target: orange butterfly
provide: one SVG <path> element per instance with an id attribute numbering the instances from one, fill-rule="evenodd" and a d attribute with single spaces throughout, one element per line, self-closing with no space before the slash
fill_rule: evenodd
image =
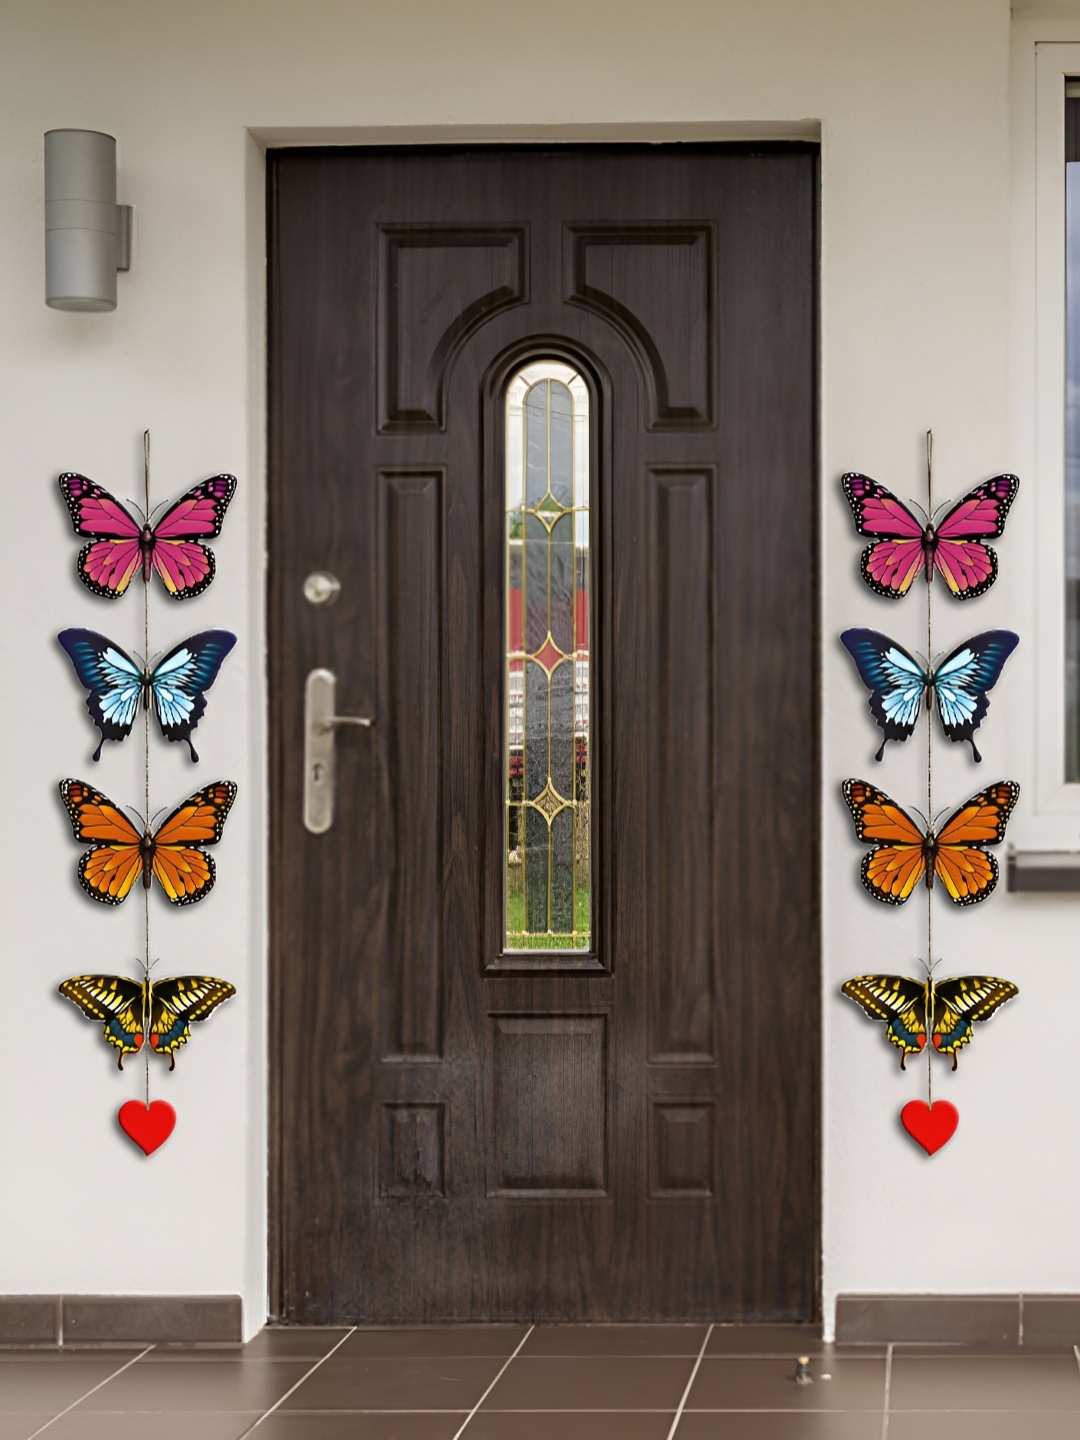
<path id="1" fill-rule="evenodd" d="M 861 870 L 863 884 L 876 899 L 891 904 L 904 904 L 924 876 L 930 889 L 936 872 L 955 904 L 968 905 L 984 900 L 998 884 L 998 861 L 981 847 L 1002 842 L 1007 822 L 1020 794 L 1017 783 L 1005 780 L 986 787 L 956 810 L 936 832 L 930 827 L 925 833 L 891 797 L 865 781 L 850 779 L 843 783 L 843 792 L 854 821 L 858 840 L 873 843 L 874 849 L 864 857 Z"/>
<path id="2" fill-rule="evenodd" d="M 78 870 L 81 886 L 92 899 L 111 905 L 121 904 L 140 875 L 144 888 L 149 889 L 154 874 L 171 902 L 178 905 L 192 904 L 207 895 L 215 882 L 215 861 L 198 846 L 218 843 L 237 792 L 235 783 L 222 781 L 205 786 L 176 808 L 153 834 L 148 824 L 142 834 L 122 811 L 103 794 L 80 780 L 64 779 L 59 786 L 77 840 L 94 844 L 80 859 Z"/>

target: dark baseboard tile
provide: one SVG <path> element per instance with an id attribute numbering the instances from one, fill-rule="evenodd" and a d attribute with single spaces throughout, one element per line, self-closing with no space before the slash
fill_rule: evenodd
<path id="1" fill-rule="evenodd" d="M 47 1296 L 15 1295 L 0 1297 L 0 1346 L 37 1347 L 58 1345 L 60 1329 L 60 1296 Z"/>
<path id="2" fill-rule="evenodd" d="M 1020 1344 L 1020 1296 L 872 1295 L 840 1295 L 837 1301 L 836 1342 L 847 1344 L 894 1342 L 934 1342 L 994 1346 Z"/>
<path id="3" fill-rule="evenodd" d="M 1033 1295 L 1024 1293 L 1021 1298 L 1022 1343 L 1027 1347 L 1080 1344 L 1080 1295 Z"/>
<path id="4" fill-rule="evenodd" d="M 239 1296 L 117 1296 L 57 1295 L 49 1296 L 0 1296 L 0 1346 L 100 1345 L 122 1343 L 145 1344 L 200 1344 L 239 1345 L 242 1341 L 242 1303 Z"/>
<path id="5" fill-rule="evenodd" d="M 1023 1345 L 1031 1348 L 1080 1345 L 1080 1295 L 1036 1295 L 1026 1294 L 988 1296 L 906 1295 L 841 1295 L 837 1300 L 836 1341 L 848 1344 L 896 1342 L 950 1343 L 977 1346 Z"/>

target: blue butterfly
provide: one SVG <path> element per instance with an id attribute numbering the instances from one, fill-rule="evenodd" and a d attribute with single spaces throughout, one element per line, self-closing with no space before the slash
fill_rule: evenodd
<path id="1" fill-rule="evenodd" d="M 928 672 L 902 645 L 879 632 L 868 629 L 849 629 L 840 636 L 870 693 L 869 707 L 885 738 L 875 757 L 880 762 L 888 740 L 906 740 L 915 729 L 924 695 L 932 691 L 944 731 L 949 741 L 969 741 L 975 762 L 982 760 L 973 738 L 989 707 L 987 693 L 996 684 L 1005 662 L 1020 640 L 1013 631 L 991 630 L 967 639 Z"/>
<path id="2" fill-rule="evenodd" d="M 80 681 L 88 690 L 87 708 L 102 737 L 92 758 L 98 761 L 104 741 L 121 741 L 130 733 L 141 702 L 148 709 L 152 700 L 164 737 L 170 741 L 187 741 L 192 761 L 199 760 L 190 738 L 206 707 L 205 691 L 214 683 L 223 660 L 236 643 L 236 636 L 225 630 L 210 630 L 196 634 L 176 645 L 150 670 L 133 660 L 120 646 L 97 632 L 81 629 L 66 629 L 57 638 L 71 660 Z"/>

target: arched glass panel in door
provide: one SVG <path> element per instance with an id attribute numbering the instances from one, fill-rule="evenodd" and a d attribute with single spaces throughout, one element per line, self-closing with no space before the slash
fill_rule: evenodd
<path id="1" fill-rule="evenodd" d="M 565 364 L 545 361 L 528 364 L 511 379 L 506 398 L 505 500 L 506 504 L 504 722 L 504 796 L 505 946 L 507 950 L 589 948 L 591 927 L 590 750 L 591 655 L 590 651 L 589 392 L 581 376 Z"/>

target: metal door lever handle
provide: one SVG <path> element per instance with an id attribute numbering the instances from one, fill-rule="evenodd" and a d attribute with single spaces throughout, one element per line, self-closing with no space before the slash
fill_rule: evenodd
<path id="1" fill-rule="evenodd" d="M 375 723 L 371 717 L 349 716 L 339 716 L 333 715 L 319 722 L 319 728 L 321 732 L 329 731 L 341 726 L 348 726 L 352 725 L 364 727 L 370 727 Z"/>
<path id="2" fill-rule="evenodd" d="M 358 727 L 369 729 L 375 725 L 372 717 L 335 715 L 336 675 L 331 671 L 320 668 L 309 672 L 305 688 L 303 818 L 306 829 L 313 834 L 325 834 L 333 825 L 335 790 L 335 737 L 338 727 Z"/>

